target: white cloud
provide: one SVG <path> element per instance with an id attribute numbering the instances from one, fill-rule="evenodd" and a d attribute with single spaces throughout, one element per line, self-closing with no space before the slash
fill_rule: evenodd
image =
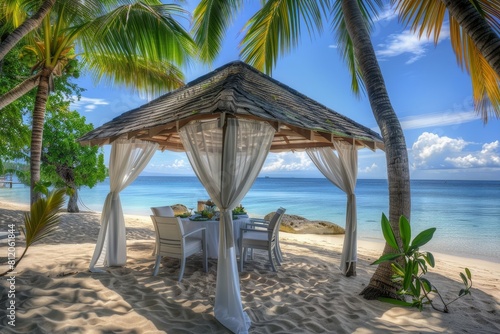
<path id="1" fill-rule="evenodd" d="M 169 165 L 166 166 L 169 168 L 173 168 L 177 169 L 178 168 L 182 168 L 186 166 L 185 160 L 183 159 L 175 159 L 173 163 Z"/>
<path id="2" fill-rule="evenodd" d="M 285 152 L 270 155 L 268 157 L 265 164 L 262 169 L 263 172 L 288 171 L 293 171 L 310 170 L 315 168 L 308 156 L 306 152 L 300 152 L 294 153 Z"/>
<path id="3" fill-rule="evenodd" d="M 498 151 L 500 145 L 498 139 L 497 141 L 490 143 L 484 144 L 482 147 L 481 153 L 484 154 L 489 154 L 489 153 Z"/>
<path id="4" fill-rule="evenodd" d="M 74 101 L 71 105 L 71 107 L 76 109 L 79 111 L 88 112 L 92 112 L 97 106 L 102 105 L 110 105 L 108 104 L 110 103 L 103 99 L 99 98 L 93 98 L 83 97 L 83 96 L 79 99 L 75 96 L 73 96 Z"/>
<path id="5" fill-rule="evenodd" d="M 437 113 L 421 115 L 415 116 L 405 117 L 400 120 L 402 128 L 406 130 L 410 129 L 414 129 L 430 127 L 452 125 L 465 123 L 481 119 L 474 111 L 465 111 L 463 112 L 453 112 Z"/>
<path id="6" fill-rule="evenodd" d="M 172 169 L 180 169 L 184 168 L 188 166 L 185 161 L 184 159 L 175 159 L 173 162 L 169 163 L 151 163 L 150 166 L 152 168 L 155 170 Z"/>
<path id="7" fill-rule="evenodd" d="M 375 23 L 381 21 L 390 21 L 398 17 L 398 13 L 396 12 L 394 7 L 389 6 L 385 6 L 385 7 L 383 10 L 374 20 Z"/>
<path id="8" fill-rule="evenodd" d="M 428 47 L 434 44 L 433 40 L 427 39 L 423 37 L 419 38 L 417 33 L 411 32 L 410 30 L 406 30 L 399 34 L 393 34 L 389 35 L 387 44 L 378 44 L 379 50 L 375 51 L 380 61 L 389 58 L 399 56 L 405 54 L 409 54 L 410 56 L 409 60 L 407 60 L 406 64 L 411 64 L 424 56 Z M 443 26 L 438 42 L 449 37 L 449 33 L 447 27 Z"/>
<path id="9" fill-rule="evenodd" d="M 377 170 L 378 170 L 378 165 L 376 163 L 372 163 L 371 165 L 364 168 L 359 168 L 358 170 L 359 174 L 370 174 Z"/>
<path id="10" fill-rule="evenodd" d="M 412 151 L 414 159 L 412 166 L 415 169 L 459 169 L 489 167 L 500 168 L 500 146 L 499 141 L 483 144 L 480 150 L 471 149 L 465 150 L 469 147 L 475 147 L 475 143 L 468 142 L 460 138 L 456 139 L 427 132 L 423 132 L 412 146 Z"/>

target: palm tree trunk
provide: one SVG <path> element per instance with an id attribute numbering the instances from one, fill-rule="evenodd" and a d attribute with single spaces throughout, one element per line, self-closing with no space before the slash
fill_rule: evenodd
<path id="1" fill-rule="evenodd" d="M 394 230 L 399 231 L 398 224 L 399 218 L 402 214 L 410 220 L 411 205 L 409 167 L 408 156 L 404 134 L 400 123 L 391 104 L 382 74 L 371 42 L 369 33 L 362 16 L 357 0 L 342 0 L 342 7 L 347 30 L 353 43 L 356 59 L 360 67 L 372 110 L 383 137 L 385 147 L 389 190 L 389 219 Z M 378 266 L 369 284 L 361 293 L 366 299 L 373 299 L 382 296 L 396 297 L 398 285 L 391 281 L 392 271 L 389 263 L 383 263 Z M 386 244 L 384 254 L 391 252 L 392 248 Z M 395 236 L 400 240 L 399 234 Z"/>
<path id="2" fill-rule="evenodd" d="M 56 0 L 45 0 L 42 4 L 39 9 L 32 17 L 28 19 L 24 22 L 11 33 L 7 36 L 5 40 L 0 43 L 0 60 L 2 60 L 9 51 L 26 35 L 31 31 L 38 27 L 41 23 L 43 19 L 50 11 L 54 5 Z"/>
<path id="3" fill-rule="evenodd" d="M 52 69 L 48 68 L 43 68 L 40 74 L 40 81 L 38 87 L 33 114 L 32 134 L 31 138 L 30 161 L 30 170 L 31 174 L 30 193 L 31 205 L 40 197 L 40 194 L 34 191 L 34 187 L 40 180 L 40 169 L 42 148 L 43 130 L 46 106 L 47 101 L 49 94 L 49 82 Z"/>
<path id="4" fill-rule="evenodd" d="M 470 0 L 441 0 L 447 8 L 451 16 L 453 16 L 464 30 L 471 38 L 476 46 L 500 78 L 500 38 L 492 29 L 486 21 L 472 4 Z"/>
<path id="5" fill-rule="evenodd" d="M 80 212 L 79 211 L 78 202 L 78 189 L 72 187 L 72 193 L 70 196 L 68 201 L 67 212 L 76 213 Z"/>
<path id="6" fill-rule="evenodd" d="M 24 95 L 39 85 L 40 79 L 40 74 L 37 74 L 25 80 L 21 83 L 4 94 L 5 95 L 0 96 L 0 110 Z"/>

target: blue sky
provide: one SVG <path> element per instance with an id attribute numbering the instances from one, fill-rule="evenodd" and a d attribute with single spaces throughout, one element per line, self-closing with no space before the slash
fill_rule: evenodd
<path id="1" fill-rule="evenodd" d="M 376 23 L 372 38 L 393 107 L 403 127 L 408 148 L 412 179 L 437 179 L 500 180 L 500 120 L 493 118 L 485 125 L 473 110 L 470 77 L 458 67 L 450 45 L 448 33 L 444 28 L 437 46 L 431 40 L 419 39 L 398 21 L 392 10 L 388 9 Z M 298 48 L 280 59 L 271 76 L 277 80 L 342 114 L 378 132 L 378 128 L 366 96 L 356 97 L 350 90 L 350 75 L 336 48 L 332 35 L 326 27 L 322 35 L 311 38 L 305 34 Z M 97 127 L 126 111 L 147 103 L 146 99 L 122 87 L 112 87 L 93 83 L 89 77 L 82 75 L 77 82 L 86 90 L 79 101 L 72 106 Z M 260 175 L 280 177 L 322 177 L 304 152 L 269 154 Z M 239 33 L 245 21 L 255 11 L 254 2 L 245 2 L 246 6 L 227 35 L 222 52 L 214 64 L 210 66 L 194 64 L 185 71 L 187 82 L 231 61 L 239 59 L 237 46 L 241 37 Z M 143 173 L 174 175 L 194 175 L 185 153 L 157 152 Z M 387 178 L 384 151 L 359 150 L 359 178 Z M 188 0 L 188 6 L 192 8 L 195 2 Z M 105 152 L 109 157 L 109 147 L 105 146 Z"/>

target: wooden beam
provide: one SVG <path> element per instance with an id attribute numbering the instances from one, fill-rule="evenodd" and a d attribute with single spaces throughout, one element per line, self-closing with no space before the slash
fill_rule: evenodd
<path id="1" fill-rule="evenodd" d="M 321 138 L 322 138 L 327 141 L 331 143 L 335 140 L 335 138 L 333 134 L 331 133 L 320 132 L 316 132 L 317 135 Z"/>
<path id="2" fill-rule="evenodd" d="M 314 131 L 290 125 L 287 125 L 292 131 L 298 134 L 308 140 L 313 141 L 314 139 Z"/>
<path id="3" fill-rule="evenodd" d="M 148 134 L 150 137 L 154 137 L 155 135 L 159 134 L 166 128 L 165 125 L 162 125 L 154 127 L 148 129 Z"/>
<path id="4" fill-rule="evenodd" d="M 280 132 L 281 124 L 281 122 L 279 121 L 266 121 L 275 129 L 276 133 Z"/>
<path id="5" fill-rule="evenodd" d="M 272 144 L 270 150 L 271 151 L 276 151 L 297 150 L 303 150 L 307 148 L 320 147 L 333 147 L 333 143 L 324 143 L 317 142 L 313 143 L 300 143 L 292 144 L 294 143 L 286 144 Z"/>
<path id="6" fill-rule="evenodd" d="M 123 136 L 121 135 L 117 135 L 119 136 L 112 136 L 108 138 L 108 144 L 112 144 L 115 141 L 121 137 Z"/>
<path id="7" fill-rule="evenodd" d="M 143 132 L 144 131 L 142 128 L 141 130 L 137 130 L 133 131 L 127 133 L 127 139 L 131 139 L 135 137 L 139 134 Z"/>

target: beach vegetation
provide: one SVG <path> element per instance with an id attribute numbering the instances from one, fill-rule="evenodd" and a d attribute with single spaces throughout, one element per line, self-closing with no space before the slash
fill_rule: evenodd
<path id="1" fill-rule="evenodd" d="M 0 113 L 0 175 L 11 172 L 8 171 L 17 160 L 24 160 L 25 152 L 25 148 L 29 146 L 30 136 L 30 126 L 26 124 L 25 119 L 29 109 L 33 107 L 34 94 L 28 94 L 11 104 L 3 108 Z M 17 45 L 0 63 L 0 95 L 6 92 L 15 85 L 20 78 L 29 76 L 29 68 L 20 63 L 17 55 L 22 49 L 22 45 Z"/>
<path id="2" fill-rule="evenodd" d="M 92 188 L 99 182 L 103 182 L 107 175 L 107 170 L 104 164 L 104 157 L 103 150 L 97 146 L 82 146 L 76 141 L 80 137 L 93 129 L 93 125 L 85 123 L 85 117 L 81 116 L 77 111 L 61 110 L 55 113 L 54 112 L 48 113 L 46 121 L 44 125 L 44 135 L 42 153 L 41 176 L 41 180 L 48 181 L 57 188 L 66 188 L 69 198 L 67 206 L 67 212 L 79 212 L 78 201 L 78 191 L 80 187 L 85 186 Z"/>
<path id="3" fill-rule="evenodd" d="M 0 109 L 36 87 L 32 117 L 32 125 L 30 153 L 31 203 L 35 202 L 39 195 L 34 189 L 35 184 L 39 182 L 41 175 L 40 168 L 42 151 L 43 127 L 48 98 L 54 89 L 53 82 L 55 78 L 66 73 L 75 75 L 73 59 L 79 58 L 88 74 L 98 82 L 107 78 L 107 83 L 124 86 L 151 96 L 160 94 L 183 85 L 184 79 L 181 69 L 195 54 L 196 46 L 189 34 L 177 20 L 187 18 L 187 12 L 177 4 L 164 4 L 158 0 L 135 1 L 109 0 L 88 0 L 84 1 L 56 1 L 38 25 L 20 41 L 26 44 L 23 56 L 31 65 L 31 76 L 0 97 Z M 14 1 L 18 15 L 6 15 L 6 7 L 0 5 L 0 17 L 5 21 L 3 27 L 10 27 L 3 34 L 2 41 L 23 22 L 15 21 L 17 17 L 31 18 L 38 1 Z"/>
<path id="4" fill-rule="evenodd" d="M 400 286 L 398 292 L 399 298 L 387 298 L 383 297 L 378 299 L 400 306 L 416 307 L 421 311 L 425 305 L 429 304 L 434 309 L 445 313 L 449 312 L 448 305 L 462 297 L 471 294 L 472 282 L 472 274 L 468 268 L 464 268 L 464 273 L 460 273 L 460 277 L 464 286 L 458 293 L 458 296 L 453 300 L 446 302 L 436 287 L 424 276 L 428 273 L 429 267 L 435 267 L 435 259 L 432 253 L 425 251 L 420 251 L 420 248 L 429 242 L 432 238 L 437 228 L 430 228 L 421 232 L 411 241 L 412 232 L 410 224 L 406 217 L 401 216 L 399 222 L 399 233 L 401 237 L 401 242 L 397 241 L 394 231 L 385 214 L 382 214 L 381 224 L 384 238 L 388 244 L 395 252 L 382 255 L 379 259 L 371 264 L 390 263 L 393 271 L 392 280 Z M 441 304 L 440 308 L 433 300 L 434 295 L 438 297 Z"/>
<path id="5" fill-rule="evenodd" d="M 42 196 L 34 203 L 30 206 L 30 211 L 25 213 L 24 220 L 24 226 L 20 227 L 25 239 L 25 247 L 20 257 L 18 257 L 14 265 L 9 267 L 11 268 L 5 272 L 0 274 L 0 276 L 4 276 L 15 269 L 15 268 L 24 257 L 29 247 L 35 243 L 42 240 L 55 232 L 58 227 L 60 219 L 60 213 L 65 201 L 65 189 L 56 189 L 46 195 Z"/>

